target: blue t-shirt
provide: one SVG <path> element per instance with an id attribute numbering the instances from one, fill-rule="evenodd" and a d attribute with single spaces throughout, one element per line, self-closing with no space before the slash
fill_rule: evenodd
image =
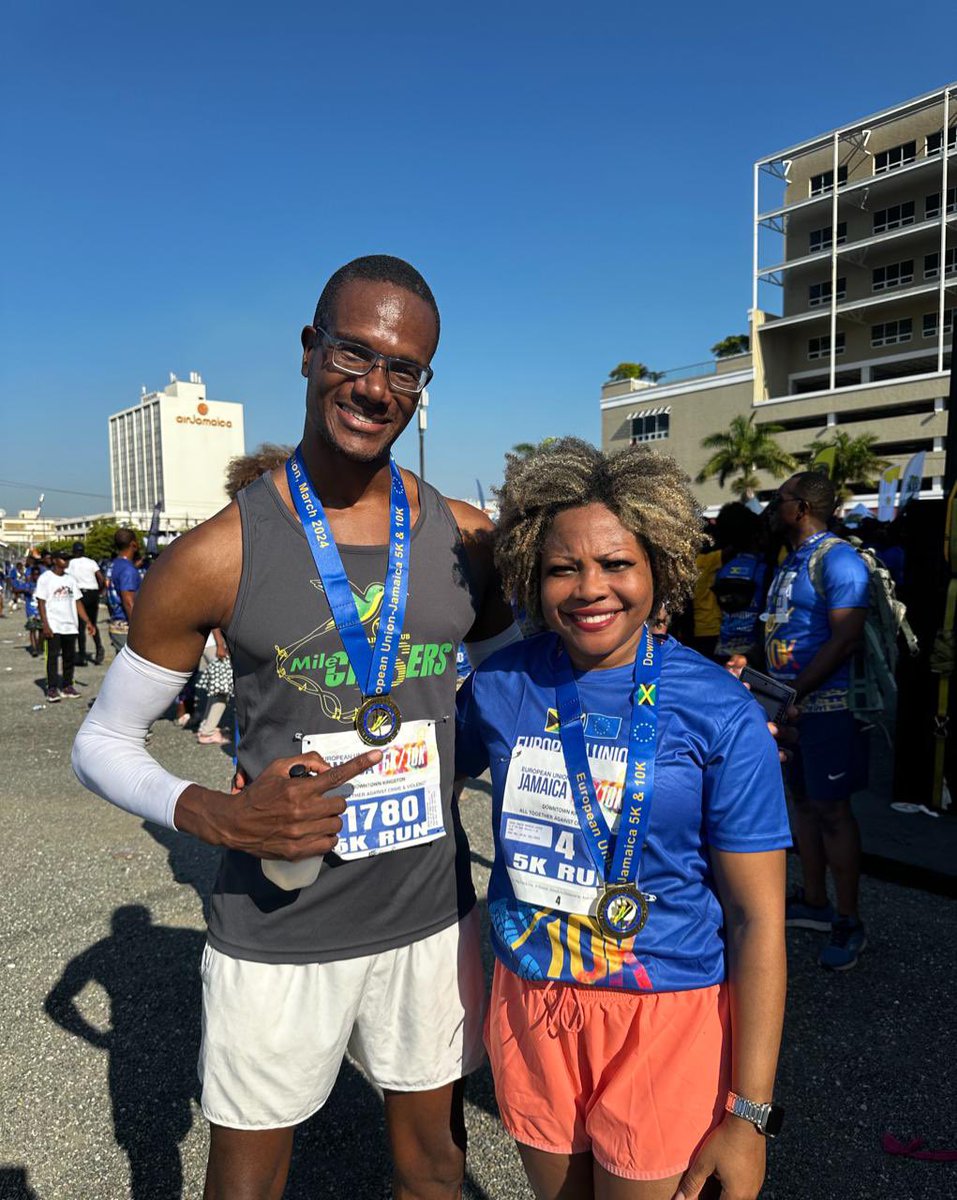
<path id="1" fill-rule="evenodd" d="M 139 590 L 142 581 L 139 573 L 133 564 L 127 558 L 117 557 L 112 560 L 106 572 L 107 589 L 106 596 L 110 619 L 114 621 L 124 621 L 128 619 L 119 594 L 124 591 L 135 592 Z"/>
<path id="2" fill-rule="evenodd" d="M 39 618 L 39 606 L 35 597 L 36 585 L 34 581 L 24 581 L 20 587 L 20 591 L 24 598 L 25 606 L 25 615 L 29 618 Z"/>
<path id="3" fill-rule="evenodd" d="M 834 536 L 825 531 L 812 536 L 786 558 L 778 568 L 768 594 L 765 639 L 768 673 L 780 680 L 793 681 L 831 637 L 829 614 L 834 609 L 869 607 L 869 575 L 865 564 L 852 546 L 840 539 L 821 557 L 816 571 L 823 595 L 815 587 L 809 573 L 809 561 L 823 539 Z M 804 699 L 802 706 L 805 712 L 838 711 L 847 708 L 847 694 L 850 676 L 850 660 L 846 660 L 819 688 Z"/>
<path id="4" fill-rule="evenodd" d="M 456 773 L 474 777 L 491 768 L 495 854 L 488 895 L 493 950 L 505 967 L 525 978 L 629 990 L 678 991 L 709 986 L 725 979 L 723 916 L 710 864 L 709 850 L 766 851 L 788 847 L 790 838 L 777 752 L 760 707 L 732 675 L 669 637 L 662 644 L 662 669 L 658 688 L 659 730 L 652 811 L 637 883 L 649 899 L 648 921 L 638 934 L 618 942 L 604 941 L 592 916 L 599 883 L 574 811 L 558 733 L 555 690 L 559 640 L 550 632 L 504 648 L 481 665 L 460 690 L 457 716 Z M 633 666 L 577 674 L 585 721 L 585 738 L 597 797 L 613 830 L 619 819 L 630 723 Z"/>
<path id="5" fill-rule="evenodd" d="M 743 553 L 737 555 L 718 569 L 712 589 L 720 601 L 721 585 L 726 582 L 753 586 L 752 598 L 744 608 L 726 612 L 722 606 L 720 631 L 715 653 L 726 654 L 743 653 L 752 647 L 759 638 L 757 623 L 764 608 L 765 593 L 766 565 L 756 554 Z"/>

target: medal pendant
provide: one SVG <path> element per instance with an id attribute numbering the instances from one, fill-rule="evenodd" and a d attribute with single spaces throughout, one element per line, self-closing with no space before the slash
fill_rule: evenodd
<path id="1" fill-rule="evenodd" d="M 355 719 L 355 728 L 361 740 L 367 745 L 374 747 L 385 746 L 395 739 L 401 726 L 401 713 L 395 702 L 389 696 L 373 696 L 364 700 L 357 709 Z"/>
<path id="2" fill-rule="evenodd" d="M 613 940 L 621 940 L 637 935 L 645 925 L 648 915 L 648 904 L 640 890 L 634 884 L 612 884 L 606 886 L 598 898 L 595 916 L 602 933 L 606 938 Z"/>

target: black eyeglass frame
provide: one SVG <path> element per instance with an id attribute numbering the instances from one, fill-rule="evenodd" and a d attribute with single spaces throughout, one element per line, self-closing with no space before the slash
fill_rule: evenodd
<path id="1" fill-rule="evenodd" d="M 430 382 L 434 375 L 432 367 L 399 357 L 381 354 L 366 345 L 337 337 L 317 325 L 315 329 L 317 334 L 333 352 L 333 366 L 338 371 L 353 377 L 365 377 L 381 362 L 384 366 L 390 386 L 393 390 L 409 395 L 420 395 Z M 335 361 L 335 350 L 345 347 L 359 352 L 359 357 L 372 356 L 372 360 L 364 370 L 358 370 Z M 421 383 L 417 388 L 408 388 L 396 383 L 392 372 L 394 363 L 410 369 L 420 372 Z"/>

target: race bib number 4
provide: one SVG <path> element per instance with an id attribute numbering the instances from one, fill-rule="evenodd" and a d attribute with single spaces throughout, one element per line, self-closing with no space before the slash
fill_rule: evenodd
<path id="1" fill-rule="evenodd" d="M 384 748 L 382 760 L 343 787 L 342 793 L 347 796 L 347 807 L 342 816 L 343 826 L 334 853 L 348 861 L 424 844 L 445 836 L 441 798 L 440 770 L 434 722 L 428 721 L 404 722 L 396 739 Z M 303 752 L 316 751 L 333 767 L 368 749 L 352 730 L 338 733 L 306 736 L 302 742 Z"/>
<path id="2" fill-rule="evenodd" d="M 593 912 L 602 882 L 588 853 L 573 803 L 564 760 L 558 740 L 553 738 L 554 746 L 520 746 L 514 750 L 508 769 L 500 825 L 500 839 L 512 889 L 517 899 L 530 904 L 583 915 Z M 613 831 L 618 825 L 626 764 L 626 748 L 608 747 L 612 757 L 589 759 L 597 797 Z"/>

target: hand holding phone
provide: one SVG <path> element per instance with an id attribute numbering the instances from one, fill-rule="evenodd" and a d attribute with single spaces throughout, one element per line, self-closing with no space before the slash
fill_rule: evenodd
<path id="1" fill-rule="evenodd" d="M 796 690 L 787 684 L 774 679 L 748 666 L 742 669 L 739 677 L 741 682 L 747 684 L 753 696 L 763 708 L 769 721 L 779 725 L 786 720 L 788 709 L 796 703 Z"/>

